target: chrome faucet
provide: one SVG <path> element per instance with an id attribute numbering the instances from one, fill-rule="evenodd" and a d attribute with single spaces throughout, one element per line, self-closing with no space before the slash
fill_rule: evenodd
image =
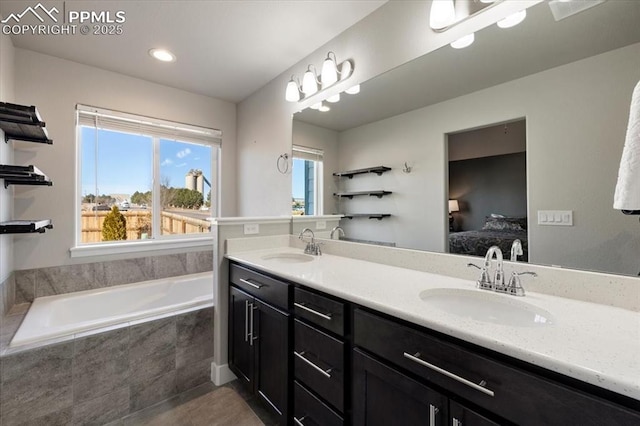
<path id="1" fill-rule="evenodd" d="M 510 261 L 515 262 L 517 261 L 517 257 L 523 255 L 523 250 L 522 243 L 520 239 L 515 239 L 512 244 L 511 248 L 510 257 Z"/>
<path id="2" fill-rule="evenodd" d="M 488 250 L 486 254 L 483 267 L 481 268 L 474 264 L 470 263 L 467 265 L 481 269 L 480 277 L 477 282 L 477 288 L 496 291 L 504 291 L 505 286 L 504 282 L 503 261 L 503 257 L 501 249 L 497 246 L 491 246 Z M 488 274 L 491 267 L 491 262 L 495 254 L 496 260 L 496 269 L 493 278 Z"/>
<path id="3" fill-rule="evenodd" d="M 322 253 L 320 248 L 320 244 L 315 242 L 315 236 L 312 230 L 308 228 L 304 228 L 299 235 L 299 239 L 307 243 L 303 253 L 307 254 L 316 255 L 321 255 Z M 311 241 L 305 241 L 304 237 L 306 233 L 311 233 Z"/>
<path id="4" fill-rule="evenodd" d="M 511 276 L 508 284 L 505 290 L 506 293 L 511 294 L 517 296 L 525 296 L 525 291 L 521 284 L 520 276 L 525 275 L 532 275 L 533 277 L 537 277 L 537 273 L 533 272 L 523 272 L 517 273 L 519 272 L 514 271 Z"/>
<path id="5" fill-rule="evenodd" d="M 345 237 L 345 231 L 339 226 L 335 226 L 331 231 L 330 235 L 330 239 L 333 239 L 335 231 L 339 231 L 338 239 L 340 239 L 340 235 L 341 233 L 342 237 Z"/>

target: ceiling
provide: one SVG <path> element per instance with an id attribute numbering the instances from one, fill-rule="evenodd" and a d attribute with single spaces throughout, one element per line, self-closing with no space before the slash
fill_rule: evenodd
<path id="1" fill-rule="evenodd" d="M 557 22 L 553 18 L 548 4 L 544 2 L 528 9 L 526 20 L 518 26 L 508 29 L 501 29 L 493 25 L 478 32 L 474 44 L 467 48 L 459 50 L 446 46 L 403 65 L 362 84 L 359 95 L 342 95 L 339 103 L 329 104 L 331 112 L 319 112 L 308 108 L 295 115 L 296 120 L 338 131 L 342 131 L 467 94 L 535 73 L 628 45 L 640 42 L 640 0 L 610 0 L 600 5 Z"/>
<path id="2" fill-rule="evenodd" d="M 69 18 L 69 11 L 110 11 L 113 18 L 118 10 L 126 12 L 121 35 L 80 35 L 78 26 L 74 35 L 12 35 L 13 46 L 30 50 L 232 102 L 241 101 L 317 49 L 385 3 L 387 0 L 327 0 L 285 1 L 281 0 L 173 1 L 168 0 L 106 1 L 40 1 L 49 10 L 55 6 L 60 12 L 53 16 Z M 0 13 L 3 18 L 22 13 L 28 7 L 36 7 L 38 0 L 21 1 L 1 0 Z M 177 56 L 175 63 L 160 63 L 146 54 L 153 47 L 167 48 Z M 25 14 L 19 24 L 41 24 L 33 15 Z"/>

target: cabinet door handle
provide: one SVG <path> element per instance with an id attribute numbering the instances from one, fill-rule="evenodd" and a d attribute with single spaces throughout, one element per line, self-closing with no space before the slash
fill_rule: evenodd
<path id="1" fill-rule="evenodd" d="M 240 279 L 240 283 L 241 282 L 254 288 L 259 289 L 263 287 L 265 285 L 259 283 L 257 284 L 252 282 L 248 279 Z"/>
<path id="2" fill-rule="evenodd" d="M 429 426 L 436 426 L 437 422 L 437 415 L 439 411 L 439 409 L 435 406 L 430 404 L 429 421 Z"/>
<path id="3" fill-rule="evenodd" d="M 331 378 L 331 374 L 332 368 L 325 370 L 320 367 L 312 362 L 304 356 L 305 352 L 304 351 L 299 353 L 296 351 L 294 351 L 294 355 L 323 375 L 328 378 Z"/>
<path id="4" fill-rule="evenodd" d="M 461 426 L 464 424 L 461 421 L 454 417 L 453 416 L 452 422 L 452 426 Z"/>
<path id="5" fill-rule="evenodd" d="M 250 346 L 253 346 L 253 341 L 258 339 L 258 337 L 254 335 L 254 314 L 253 312 L 259 308 L 252 303 L 248 305 L 250 306 L 249 311 L 249 317 L 250 329 L 249 340 Z"/>
<path id="6" fill-rule="evenodd" d="M 299 419 L 298 418 L 294 416 L 293 420 L 297 426 L 305 426 L 303 422 L 303 420 L 307 417 L 305 416 L 304 416 Z"/>
<path id="7" fill-rule="evenodd" d="M 245 342 L 247 342 L 249 338 L 249 300 L 245 300 Z"/>
<path id="8" fill-rule="evenodd" d="M 468 386 L 483 393 L 492 397 L 495 395 L 493 391 L 482 386 L 474 383 L 464 378 L 457 375 L 425 361 L 419 358 L 420 352 L 412 355 L 404 351 L 404 357 L 421 365 L 429 368 L 437 372 Z"/>
<path id="9" fill-rule="evenodd" d="M 294 306 L 302 309 L 308 312 L 327 320 L 331 320 L 332 318 L 332 314 L 330 313 L 322 313 L 308 307 L 303 303 L 294 302 Z"/>

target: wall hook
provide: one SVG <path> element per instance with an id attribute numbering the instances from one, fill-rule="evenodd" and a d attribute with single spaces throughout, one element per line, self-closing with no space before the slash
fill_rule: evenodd
<path id="1" fill-rule="evenodd" d="M 411 173 L 412 169 L 412 167 L 407 165 L 409 164 L 406 162 L 404 162 L 404 166 L 402 170 L 405 173 Z"/>

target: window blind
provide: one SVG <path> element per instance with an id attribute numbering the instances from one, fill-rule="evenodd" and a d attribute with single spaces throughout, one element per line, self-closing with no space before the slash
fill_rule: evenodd
<path id="1" fill-rule="evenodd" d="M 294 145 L 292 148 L 292 154 L 293 158 L 306 160 L 317 161 L 323 161 L 323 151 L 315 148 L 306 147 Z"/>
<path id="2" fill-rule="evenodd" d="M 222 134 L 220 130 L 169 121 L 105 109 L 77 104 L 76 108 L 77 112 L 77 125 L 101 128 L 136 134 L 142 134 L 172 140 L 178 140 L 188 142 L 205 143 L 220 147 L 222 142 Z"/>

